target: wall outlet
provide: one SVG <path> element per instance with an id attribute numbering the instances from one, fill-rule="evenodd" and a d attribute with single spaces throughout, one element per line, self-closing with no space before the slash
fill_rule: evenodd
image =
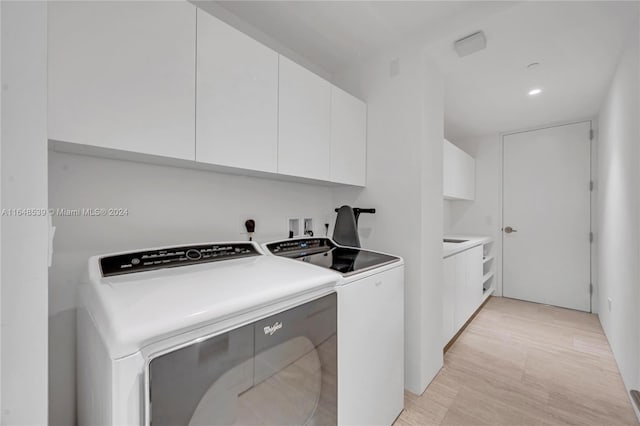
<path id="1" fill-rule="evenodd" d="M 611 312 L 612 308 L 612 300 L 609 296 L 607 299 L 608 311 Z"/>
<path id="2" fill-rule="evenodd" d="M 300 236 L 300 218 L 289 218 L 288 221 L 288 232 L 290 236 L 296 237 Z"/>
<path id="3" fill-rule="evenodd" d="M 303 223 L 303 234 L 306 236 L 313 236 L 314 234 L 313 219 L 311 218 L 304 218 Z"/>

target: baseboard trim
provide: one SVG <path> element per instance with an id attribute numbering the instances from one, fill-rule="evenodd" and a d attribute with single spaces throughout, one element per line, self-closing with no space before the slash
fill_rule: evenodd
<path id="1" fill-rule="evenodd" d="M 455 342 L 471 322 L 491 298 L 496 296 L 490 296 L 481 304 L 460 329 L 444 347 L 443 350 L 443 355 L 452 347 Z"/>

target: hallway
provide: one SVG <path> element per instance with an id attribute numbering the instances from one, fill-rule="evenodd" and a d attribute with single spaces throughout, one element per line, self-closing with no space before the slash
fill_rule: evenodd
<path id="1" fill-rule="evenodd" d="M 607 425 L 638 425 L 610 348 L 596 315 L 493 296 L 446 354 L 443 368 L 422 396 L 405 393 L 405 410 L 394 425 L 454 425 L 458 426 L 503 425 L 557 425 L 574 424 L 600 426 Z"/>

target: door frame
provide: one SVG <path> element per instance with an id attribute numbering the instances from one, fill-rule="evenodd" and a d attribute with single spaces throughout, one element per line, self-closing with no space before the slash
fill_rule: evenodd
<path id="1" fill-rule="evenodd" d="M 504 232 L 503 230 L 504 222 L 504 151 L 505 137 L 511 135 L 531 132 L 583 123 L 589 123 L 591 131 L 590 145 L 589 149 L 590 155 L 589 173 L 592 184 L 590 194 L 590 205 L 589 212 L 590 232 L 592 236 L 590 247 L 589 271 L 591 291 L 590 292 L 590 313 L 598 313 L 594 309 L 594 300 L 597 296 L 597 284 L 593 281 L 597 275 L 594 269 L 595 265 L 594 260 L 597 248 L 595 216 L 594 217 L 595 208 L 597 185 L 594 178 L 594 161 L 597 161 L 597 151 L 593 151 L 597 148 L 597 125 L 593 126 L 598 120 L 594 117 L 553 123 L 546 125 L 499 133 L 499 161 L 500 175 L 499 179 L 500 191 L 500 226 L 499 230 L 500 234 L 498 251 L 500 258 L 500 296 L 504 295 L 504 283 L 503 279 L 504 275 Z"/>

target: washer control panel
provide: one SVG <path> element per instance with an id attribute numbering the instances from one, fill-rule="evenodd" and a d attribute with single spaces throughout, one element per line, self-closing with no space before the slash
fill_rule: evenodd
<path id="1" fill-rule="evenodd" d="M 267 245 L 267 249 L 275 255 L 289 257 L 299 257 L 315 253 L 327 251 L 336 246 L 327 238 L 304 238 L 302 239 L 288 240 L 272 243 Z"/>
<path id="2" fill-rule="evenodd" d="M 237 243 L 217 244 L 183 246 L 152 250 L 148 250 L 103 257 L 99 260 L 103 277 L 181 266 L 227 260 L 260 255 L 252 243 Z"/>

